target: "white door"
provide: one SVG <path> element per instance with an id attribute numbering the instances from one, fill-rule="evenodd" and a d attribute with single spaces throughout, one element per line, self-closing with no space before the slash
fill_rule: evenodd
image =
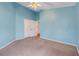
<path id="1" fill-rule="evenodd" d="M 24 37 L 29 37 L 36 36 L 38 32 L 38 22 L 37 21 L 29 20 L 25 19 L 24 22 Z"/>

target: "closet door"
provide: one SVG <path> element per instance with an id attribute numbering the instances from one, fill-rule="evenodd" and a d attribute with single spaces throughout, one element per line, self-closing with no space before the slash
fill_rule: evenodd
<path id="1" fill-rule="evenodd" d="M 29 37 L 36 36 L 38 32 L 38 25 L 37 27 L 38 23 L 37 21 L 29 20 L 25 19 L 24 22 L 24 37 Z"/>

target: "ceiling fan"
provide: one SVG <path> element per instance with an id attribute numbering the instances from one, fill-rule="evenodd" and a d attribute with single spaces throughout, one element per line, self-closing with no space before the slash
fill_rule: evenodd
<path id="1" fill-rule="evenodd" d="M 41 6 L 40 3 L 36 2 L 32 2 L 27 6 L 30 7 L 35 10 Z"/>

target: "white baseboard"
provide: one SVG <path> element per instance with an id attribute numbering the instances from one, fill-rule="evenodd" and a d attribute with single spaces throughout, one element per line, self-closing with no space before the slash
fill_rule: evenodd
<path id="1" fill-rule="evenodd" d="M 27 36 L 29 37 L 25 36 L 27 37 L 21 37 L 14 39 L 17 40 L 21 40 L 25 38 L 32 37 L 36 37 L 34 36 Z"/>
<path id="2" fill-rule="evenodd" d="M 18 38 L 14 39 L 16 40 L 20 40 L 26 38 L 24 37 L 20 37 Z"/>
<path id="3" fill-rule="evenodd" d="M 77 47 L 78 55 L 79 53 L 79 47 Z"/>
<path id="4" fill-rule="evenodd" d="M 1 47 L 0 46 L 0 50 L 6 47 L 15 41 L 18 40 L 24 39 L 24 37 L 20 37 L 22 38 L 17 38 L 14 40 L 13 40 Z"/>
<path id="5" fill-rule="evenodd" d="M 17 40 L 21 40 L 25 38 L 29 38 L 27 37 L 18 37 L 20 38 L 15 38 L 17 39 L 13 40 L 1 47 L 0 46 L 0 50 L 6 47 L 12 43 Z M 34 37 L 34 36 L 33 35 L 33 37 Z"/>
<path id="6" fill-rule="evenodd" d="M 75 44 L 65 42 L 56 40 L 54 39 L 52 39 L 40 36 L 40 38 L 48 40 L 57 42 L 62 43 L 68 45 L 75 46 L 77 49 L 79 55 L 79 49 L 77 45 Z"/>
<path id="7" fill-rule="evenodd" d="M 0 50 L 6 47 L 15 41 L 17 40 L 13 40 L 8 43 L 1 47 L 0 46 Z"/>
<path id="8" fill-rule="evenodd" d="M 61 43 L 68 45 L 75 46 L 77 47 L 77 45 L 70 43 L 65 42 L 57 40 L 44 37 L 40 36 L 40 38 L 53 41 Z"/>

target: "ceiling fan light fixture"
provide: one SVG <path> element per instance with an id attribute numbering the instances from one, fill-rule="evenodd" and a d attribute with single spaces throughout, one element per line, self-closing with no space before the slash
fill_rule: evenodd
<path id="1" fill-rule="evenodd" d="M 31 4 L 29 6 L 33 9 L 38 9 L 36 8 L 40 7 L 40 4 L 36 2 L 31 2 Z"/>

